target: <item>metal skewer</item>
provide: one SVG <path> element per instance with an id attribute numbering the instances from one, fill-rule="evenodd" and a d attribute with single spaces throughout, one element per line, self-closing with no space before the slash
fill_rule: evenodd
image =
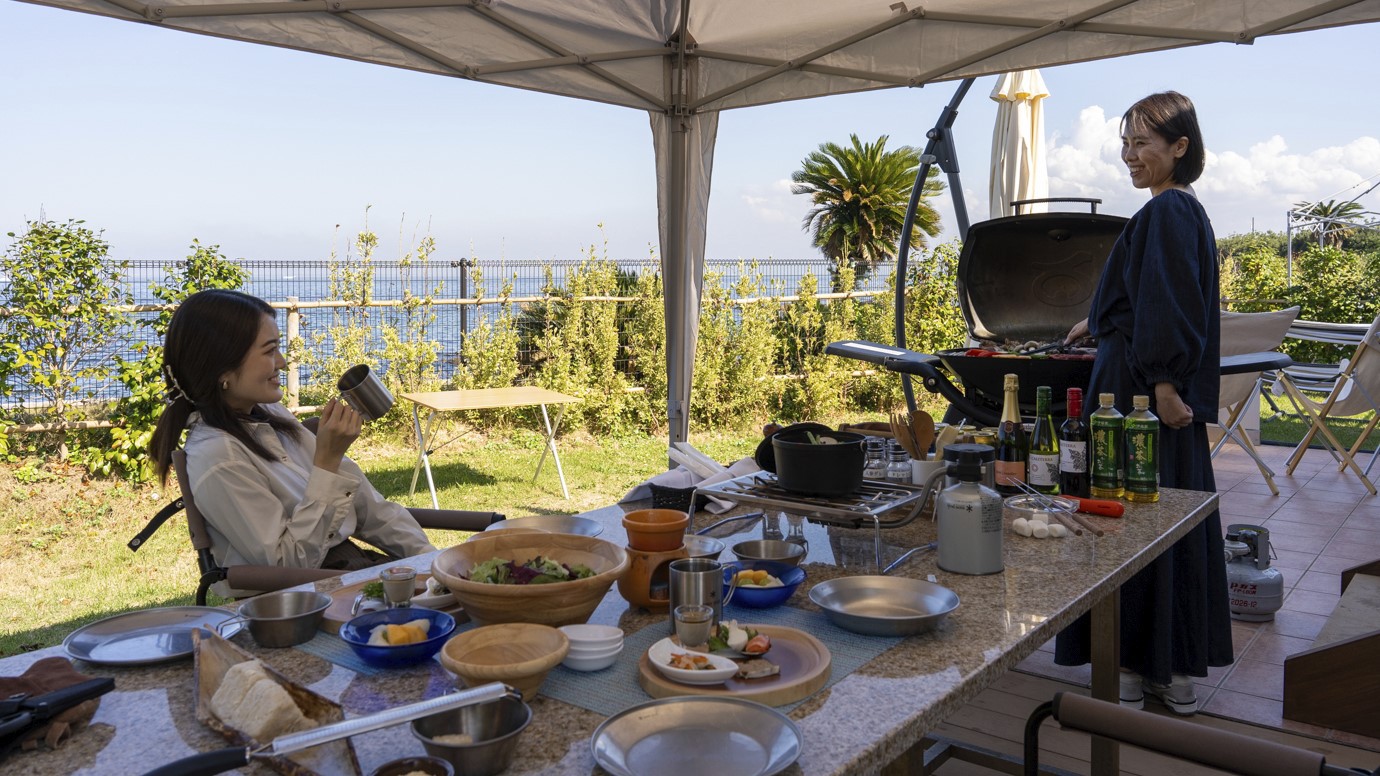
<path id="1" fill-rule="evenodd" d="M 1008 478 L 1010 482 L 1028 495 L 1034 497 L 1044 510 L 1076 536 L 1082 536 L 1084 526 L 1092 531 L 1098 536 L 1102 536 L 1102 531 L 1090 525 L 1073 515 L 1071 511 L 1065 509 L 1047 495 L 1040 492 L 1019 478 Z"/>

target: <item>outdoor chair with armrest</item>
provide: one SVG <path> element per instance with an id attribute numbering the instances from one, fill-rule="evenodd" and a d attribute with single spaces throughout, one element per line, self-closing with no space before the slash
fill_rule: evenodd
<path id="1" fill-rule="evenodd" d="M 1263 351 L 1273 351 L 1279 348 L 1301 309 L 1297 306 L 1277 311 L 1256 313 L 1241 313 L 1225 312 L 1221 313 L 1220 354 L 1224 357 Z M 1239 429 L 1244 419 L 1244 410 L 1255 405 L 1252 400 L 1259 394 L 1265 372 L 1257 371 L 1243 374 L 1224 374 L 1220 377 L 1219 392 L 1219 409 L 1228 413 L 1225 421 L 1219 420 L 1217 424 L 1223 434 L 1211 451 L 1212 458 L 1216 456 L 1228 439 L 1234 441 L 1247 452 L 1255 462 L 1272 493 L 1277 496 L 1280 492 L 1273 479 L 1274 473 L 1257 452 L 1249 437 Z"/>
<path id="2" fill-rule="evenodd" d="M 269 592 L 343 574 L 341 570 L 284 567 L 246 564 L 226 567 L 217 564 L 211 552 L 211 538 L 204 519 L 192 498 L 186 471 L 185 452 L 179 449 L 173 452 L 173 468 L 183 495 L 164 507 L 136 537 L 129 542 L 130 550 L 137 550 L 161 524 L 177 512 L 185 509 L 189 531 L 201 574 L 196 594 L 196 604 L 204 607 L 210 586 L 224 580 L 231 589 Z M 503 514 L 492 512 L 415 508 L 408 510 L 423 528 L 468 531 L 481 531 L 490 525 L 505 519 Z"/>
<path id="3" fill-rule="evenodd" d="M 1338 372 L 1330 381 L 1323 375 L 1296 374 L 1289 371 L 1280 374 L 1277 382 L 1298 412 L 1309 418 L 1310 427 L 1288 460 L 1287 473 L 1293 473 L 1312 441 L 1320 434 L 1324 445 L 1339 464 L 1339 470 L 1352 469 L 1372 496 L 1378 492 L 1369 475 L 1377 457 L 1374 452 L 1364 471 L 1355 461 L 1355 457 L 1368 437 L 1380 421 L 1380 360 L 1380 316 L 1367 329 L 1350 358 L 1342 363 Z M 1326 420 L 1366 413 L 1373 413 L 1350 448 L 1345 447 L 1327 426 Z M 1304 396 L 1303 390 L 1326 391 L 1327 395 L 1321 402 Z"/>

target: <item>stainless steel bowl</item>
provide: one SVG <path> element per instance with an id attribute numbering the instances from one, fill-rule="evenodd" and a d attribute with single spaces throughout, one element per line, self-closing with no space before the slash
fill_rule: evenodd
<path id="1" fill-rule="evenodd" d="M 429 776 L 454 776 L 455 772 L 450 763 L 441 758 L 429 757 L 407 757 L 388 762 L 373 771 L 369 776 L 406 776 L 419 773 Z"/>
<path id="2" fill-rule="evenodd" d="M 596 536 L 603 532 L 603 526 L 599 522 L 586 518 L 561 515 L 536 515 L 524 517 L 507 519 L 493 523 L 483 530 L 487 532 L 520 529 L 536 530 L 548 533 L 573 534 L 587 536 Z"/>
<path id="3" fill-rule="evenodd" d="M 499 700 L 452 710 L 414 720 L 411 725 L 413 735 L 420 740 L 428 754 L 449 762 L 457 772 L 469 776 L 492 776 L 506 770 L 513 758 L 520 734 L 531 721 L 531 708 L 522 700 L 509 696 Z M 455 734 L 469 735 L 473 743 L 444 743 L 435 738 Z"/>
<path id="4" fill-rule="evenodd" d="M 749 540 L 733 545 L 732 550 L 735 556 L 741 560 L 756 561 L 774 561 L 796 566 L 802 561 L 807 551 L 805 547 L 799 544 L 782 540 Z"/>
<path id="5" fill-rule="evenodd" d="M 691 534 L 684 537 L 684 544 L 688 557 L 697 558 L 717 559 L 725 547 L 723 542 L 712 537 Z"/>
<path id="6" fill-rule="evenodd" d="M 832 622 L 841 628 L 866 635 L 887 636 L 902 636 L 920 633 L 936 628 L 960 603 L 956 593 L 935 583 L 901 577 L 873 576 L 853 576 L 821 582 L 812 588 L 809 595 L 812 602 L 821 607 Z"/>
<path id="7" fill-rule="evenodd" d="M 312 640 L 332 599 L 327 594 L 307 591 L 283 591 L 263 594 L 246 601 L 239 606 L 239 614 L 246 618 L 248 630 L 256 643 L 262 647 L 279 648 L 294 646 Z"/>

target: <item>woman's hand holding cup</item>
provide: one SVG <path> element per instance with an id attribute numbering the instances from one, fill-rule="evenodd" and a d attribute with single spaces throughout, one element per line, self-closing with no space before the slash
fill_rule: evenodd
<path id="1" fill-rule="evenodd" d="M 321 415 L 316 437 L 315 466 L 331 472 L 336 472 L 348 449 L 361 433 L 362 421 L 359 414 L 338 399 L 333 398 L 324 407 Z"/>

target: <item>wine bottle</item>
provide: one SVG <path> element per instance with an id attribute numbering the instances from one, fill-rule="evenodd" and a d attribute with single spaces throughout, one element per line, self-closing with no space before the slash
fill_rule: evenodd
<path id="1" fill-rule="evenodd" d="M 1121 498 L 1124 493 L 1124 472 L 1123 453 L 1124 417 L 1114 406 L 1115 396 L 1110 393 L 1100 393 L 1099 398 L 1099 408 L 1090 415 L 1091 437 L 1091 472 L 1090 495 L 1096 498 Z"/>
<path id="2" fill-rule="evenodd" d="M 1135 395 L 1133 399 L 1133 410 L 1125 419 L 1126 470 L 1125 497 L 1128 501 L 1147 503 L 1158 501 L 1159 459 L 1159 420 L 1149 409 L 1149 397 L 1144 395 Z"/>
<path id="3" fill-rule="evenodd" d="M 1033 488 L 1047 495 L 1056 495 L 1060 493 L 1060 445 L 1050 410 L 1051 398 L 1051 388 L 1047 386 L 1038 386 L 1036 390 L 1036 415 L 1032 433 L 1030 439 L 1027 465 L 1028 477 L 1027 481 Z"/>
<path id="4" fill-rule="evenodd" d="M 1083 397 L 1081 388 L 1069 388 L 1066 395 L 1067 417 L 1059 428 L 1060 482 L 1061 493 L 1071 496 L 1089 497 L 1088 458 L 1088 427 L 1082 416 Z"/>
<path id="5" fill-rule="evenodd" d="M 1004 399 L 1002 415 L 998 428 L 995 470 L 995 480 L 998 492 L 1007 495 L 1019 494 L 1023 492 L 1013 480 L 1026 481 L 1027 442 L 1019 408 L 1018 393 L 1018 377 L 1014 374 L 1006 374 L 1004 378 Z"/>

